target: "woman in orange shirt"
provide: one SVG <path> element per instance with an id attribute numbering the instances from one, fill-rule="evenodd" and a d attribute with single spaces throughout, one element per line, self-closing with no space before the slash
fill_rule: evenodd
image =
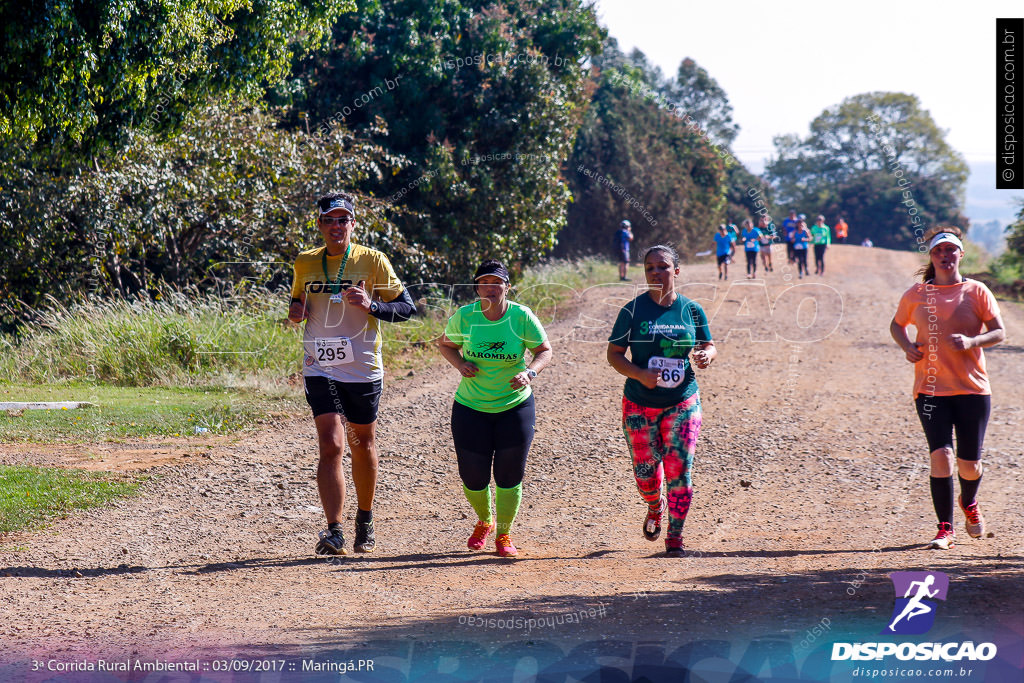
<path id="1" fill-rule="evenodd" d="M 982 349 L 1003 342 L 1005 334 L 997 302 L 989 289 L 983 283 L 961 276 L 959 267 L 963 254 L 962 232 L 954 227 L 940 227 L 927 231 L 930 263 L 919 271 L 924 281 L 913 286 L 904 293 L 890 327 L 891 334 L 915 369 L 914 395 L 918 413 L 929 445 L 932 501 L 938 518 L 938 532 L 928 547 L 942 549 L 953 548 L 953 433 L 956 433 L 956 459 L 961 491 L 958 504 L 965 513 L 967 534 L 978 539 L 984 534 L 985 526 L 976 498 L 982 474 L 980 456 L 991 405 L 990 388 Z M 917 329 L 915 342 L 909 340 L 906 328 L 912 324 Z"/>
<path id="2" fill-rule="evenodd" d="M 848 236 L 848 225 L 841 216 L 835 227 L 836 238 L 838 243 L 845 244 Z"/>

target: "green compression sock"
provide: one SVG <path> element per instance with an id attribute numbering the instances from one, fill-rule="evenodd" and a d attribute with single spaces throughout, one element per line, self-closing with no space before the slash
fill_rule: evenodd
<path id="1" fill-rule="evenodd" d="M 489 486 L 482 490 L 476 491 L 470 490 L 464 485 L 463 487 L 465 496 L 472 506 L 481 522 L 493 523 L 493 519 L 491 509 L 491 492 Z"/>
<path id="2" fill-rule="evenodd" d="M 495 487 L 496 491 L 495 495 L 497 526 L 497 534 L 508 534 L 516 517 L 522 500 L 522 483 L 510 488 Z"/>

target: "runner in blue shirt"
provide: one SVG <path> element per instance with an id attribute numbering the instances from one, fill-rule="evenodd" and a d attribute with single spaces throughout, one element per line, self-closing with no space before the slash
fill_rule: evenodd
<path id="1" fill-rule="evenodd" d="M 733 238 L 728 232 L 725 224 L 720 224 L 718 231 L 714 236 L 716 244 L 716 254 L 718 270 L 718 279 L 728 279 L 728 266 L 731 257 L 735 250 Z"/>
<path id="2" fill-rule="evenodd" d="M 797 226 L 798 220 L 796 211 L 791 209 L 788 217 L 784 219 L 782 225 L 784 237 L 786 244 L 787 258 L 788 264 L 793 264 L 795 260 L 793 245 L 793 235 Z"/>
<path id="3" fill-rule="evenodd" d="M 623 220 L 620 225 L 620 229 L 615 233 L 615 242 L 618 258 L 619 256 L 619 269 L 620 281 L 629 281 L 627 270 L 630 258 L 630 245 L 634 237 L 631 228 L 631 223 L 627 220 Z"/>
<path id="4" fill-rule="evenodd" d="M 753 279 L 756 275 L 758 253 L 760 249 L 760 239 L 762 235 L 761 231 L 753 227 L 751 219 L 745 219 L 742 223 L 744 229 L 741 235 L 743 242 L 746 259 L 746 265 L 747 279 Z"/>
<path id="5" fill-rule="evenodd" d="M 798 268 L 798 278 L 802 279 L 803 275 L 808 274 L 807 255 L 807 247 L 808 243 L 811 239 L 811 234 L 806 225 L 806 220 L 799 220 L 793 236 L 793 248 Z"/>

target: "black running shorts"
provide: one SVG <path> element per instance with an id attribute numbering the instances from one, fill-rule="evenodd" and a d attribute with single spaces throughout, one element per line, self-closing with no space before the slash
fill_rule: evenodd
<path id="1" fill-rule="evenodd" d="M 953 435 L 955 430 L 957 446 L 956 451 L 956 458 L 971 461 L 979 461 L 991 407 L 991 395 L 966 394 L 947 396 L 930 396 L 920 393 L 915 400 L 920 420 L 925 432 L 930 452 L 943 448 L 953 448 Z"/>
<path id="2" fill-rule="evenodd" d="M 382 392 L 382 380 L 358 383 L 338 381 L 320 376 L 305 376 L 304 381 L 306 399 L 312 410 L 314 418 L 322 414 L 337 413 L 343 416 L 348 422 L 359 425 L 368 425 L 376 421 L 380 397 Z"/>

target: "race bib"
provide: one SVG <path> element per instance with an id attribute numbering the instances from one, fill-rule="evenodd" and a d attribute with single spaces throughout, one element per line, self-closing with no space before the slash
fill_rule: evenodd
<path id="1" fill-rule="evenodd" d="M 663 388 L 676 388 L 684 381 L 686 373 L 685 359 L 660 357 L 654 356 L 649 359 L 648 368 L 659 370 L 659 376 L 657 386 Z"/>
<path id="2" fill-rule="evenodd" d="M 326 338 L 316 337 L 314 341 L 314 358 L 321 367 L 337 366 L 350 363 L 354 360 L 354 356 L 350 339 L 345 337 L 332 337 Z"/>
<path id="3" fill-rule="evenodd" d="M 751 239 L 746 242 L 745 248 L 748 250 L 752 250 L 756 247 L 758 243 L 757 240 Z"/>

